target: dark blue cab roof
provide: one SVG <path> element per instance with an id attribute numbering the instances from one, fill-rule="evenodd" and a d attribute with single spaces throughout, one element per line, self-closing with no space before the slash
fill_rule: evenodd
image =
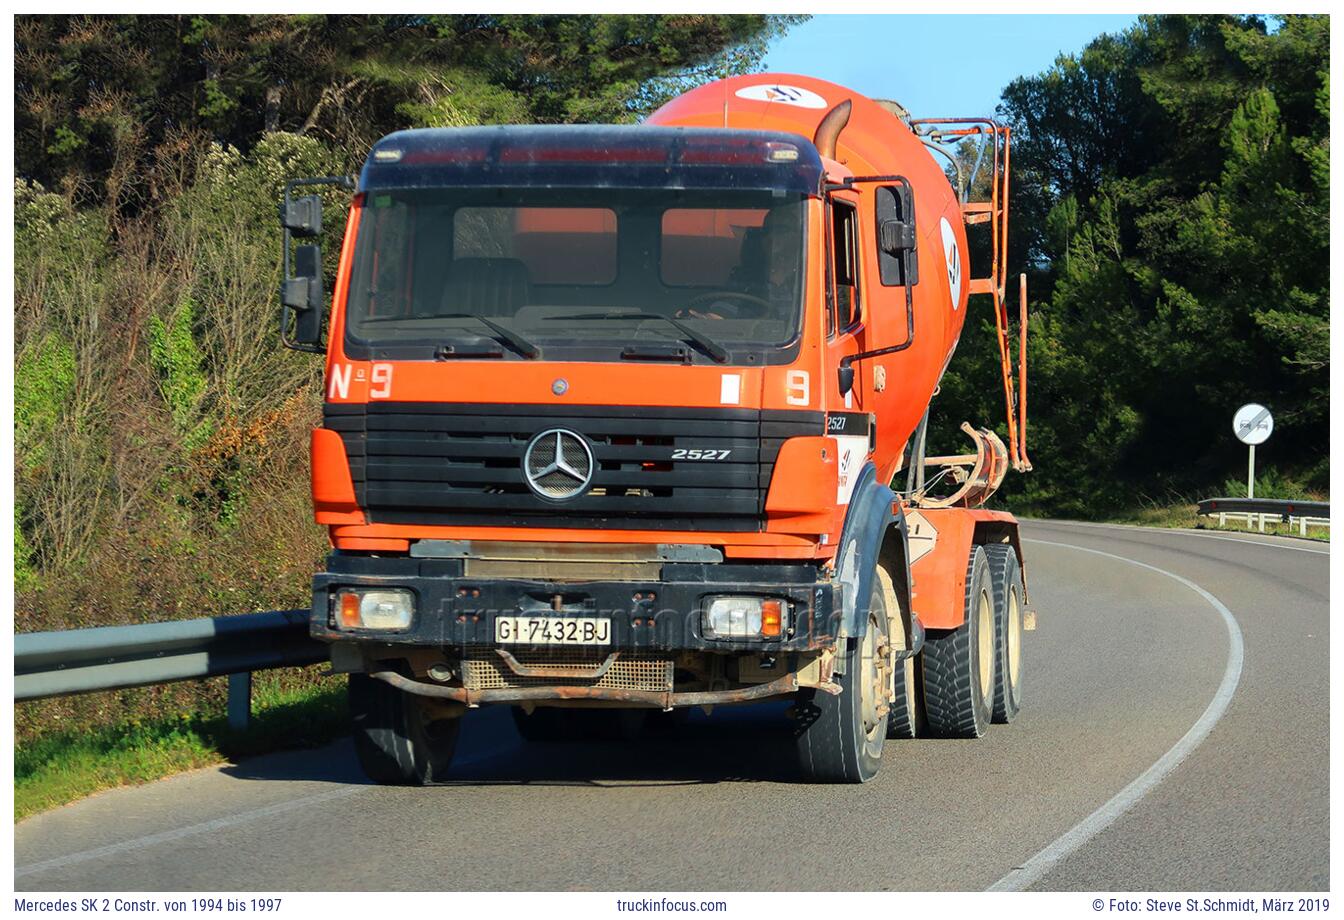
<path id="1" fill-rule="evenodd" d="M 777 190 L 816 195 L 820 192 L 824 169 L 814 143 L 800 135 L 774 131 L 656 126 L 565 125 L 561 126 L 507 126 L 405 130 L 388 135 L 374 145 L 361 173 L 359 191 L 462 187 L 684 188 L 738 190 Z"/>

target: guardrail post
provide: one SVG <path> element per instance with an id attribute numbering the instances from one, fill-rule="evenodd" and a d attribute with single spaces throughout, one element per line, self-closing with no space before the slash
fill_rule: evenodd
<path id="1" fill-rule="evenodd" d="M 239 731 L 245 731 L 250 725 L 252 677 L 251 672 L 240 672 L 228 675 L 228 691 L 227 714 L 229 728 Z"/>

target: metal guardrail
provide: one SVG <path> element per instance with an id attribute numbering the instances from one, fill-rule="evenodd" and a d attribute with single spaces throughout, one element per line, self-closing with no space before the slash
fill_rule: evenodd
<path id="1" fill-rule="evenodd" d="M 246 679 L 230 681 L 230 722 L 239 721 L 238 706 L 250 703 L 250 673 L 257 670 L 317 663 L 328 660 L 328 647 L 308 636 L 308 609 L 301 609 L 157 623 L 21 634 L 14 636 L 15 700 L 24 700 L 115 689 L 232 674 Z M 247 707 L 241 710 L 244 723 Z"/>
<path id="2" fill-rule="evenodd" d="M 1198 502 L 1198 515 L 1219 515 L 1221 525 L 1225 525 L 1228 516 L 1245 518 L 1249 527 L 1257 519 L 1262 532 L 1267 518 L 1275 518 L 1290 525 L 1297 524 L 1305 537 L 1308 526 L 1329 527 L 1329 502 L 1270 499 L 1212 498 Z"/>

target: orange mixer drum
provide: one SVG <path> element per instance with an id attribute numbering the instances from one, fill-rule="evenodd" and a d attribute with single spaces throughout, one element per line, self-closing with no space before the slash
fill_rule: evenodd
<path id="1" fill-rule="evenodd" d="M 910 349 L 859 364 L 854 409 L 876 412 L 881 421 L 876 455 L 880 473 L 891 473 L 898 456 L 922 416 L 960 336 L 966 313 L 969 265 L 961 204 L 943 171 L 923 143 L 892 109 L 849 89 L 823 80 L 792 74 L 754 74 L 708 83 L 670 101 L 648 119 L 652 124 L 788 131 L 812 140 L 822 119 L 836 106 L 848 100 L 853 107 L 836 143 L 834 161 L 826 165 L 840 177 L 905 176 L 913 186 L 918 259 L 917 283 L 912 287 L 916 336 Z M 880 349 L 906 340 L 905 288 L 884 285 L 878 280 L 874 211 L 876 191 L 883 182 L 854 182 L 864 242 L 864 321 L 848 351 Z"/>

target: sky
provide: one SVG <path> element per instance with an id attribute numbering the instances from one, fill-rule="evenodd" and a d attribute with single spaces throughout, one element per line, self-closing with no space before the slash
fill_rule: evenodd
<path id="1" fill-rule="evenodd" d="M 1036 74 L 1049 68 L 1058 54 L 1079 52 L 1093 38 L 1102 33 L 1122 31 L 1136 21 L 1135 15 L 831 15 L 820 15 L 794 28 L 770 46 L 764 66 L 770 71 L 803 74 L 841 84 L 866 96 L 896 100 L 917 117 L 992 115 L 1003 88 L 1015 77 Z"/>

